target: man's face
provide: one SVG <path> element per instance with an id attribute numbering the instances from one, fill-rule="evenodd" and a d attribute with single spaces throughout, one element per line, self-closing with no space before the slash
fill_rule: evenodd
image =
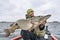
<path id="1" fill-rule="evenodd" d="M 34 16 L 34 12 L 32 12 L 34 11 L 30 12 L 29 16 Z"/>

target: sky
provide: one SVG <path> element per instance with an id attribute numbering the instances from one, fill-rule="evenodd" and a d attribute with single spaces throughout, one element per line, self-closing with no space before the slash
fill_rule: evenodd
<path id="1" fill-rule="evenodd" d="M 36 16 L 40 15 L 44 15 L 51 14 L 52 16 L 46 21 L 60 21 L 60 0 L 0 0 L 0 21 L 9 21 L 14 22 L 19 19 L 25 19 L 25 16 L 27 9 L 31 9 L 29 8 L 33 9 Z"/>

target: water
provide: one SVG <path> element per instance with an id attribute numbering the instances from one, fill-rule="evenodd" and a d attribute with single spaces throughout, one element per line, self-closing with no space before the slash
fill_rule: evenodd
<path id="1" fill-rule="evenodd" d="M 0 23 L 0 40 L 11 40 L 12 38 L 17 36 L 20 35 L 20 30 L 17 30 L 8 37 L 5 37 L 4 34 L 3 29 L 7 29 L 11 27 L 9 27 L 11 23 L 7 22 L 9 23 L 5 22 L 7 23 Z M 50 22 L 46 24 L 46 25 L 50 26 L 48 28 L 52 35 L 53 34 L 55 36 L 57 36 L 55 37 L 59 39 L 58 40 L 60 39 L 60 23 L 54 23 Z"/>

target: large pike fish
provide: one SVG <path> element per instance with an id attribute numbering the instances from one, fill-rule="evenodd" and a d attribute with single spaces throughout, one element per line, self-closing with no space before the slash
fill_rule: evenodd
<path id="1" fill-rule="evenodd" d="M 10 29 L 5 29 L 4 32 L 6 32 L 6 36 L 7 38 L 10 34 L 11 33 L 15 32 L 16 29 L 29 30 L 30 31 L 35 28 L 39 26 L 37 25 L 39 25 L 43 22 L 47 20 L 51 15 L 48 15 L 44 16 L 35 16 L 29 19 L 30 20 L 22 19 L 18 20 L 10 26 Z"/>

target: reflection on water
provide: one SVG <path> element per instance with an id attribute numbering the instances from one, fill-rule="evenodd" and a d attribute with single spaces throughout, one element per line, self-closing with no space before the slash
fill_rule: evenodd
<path id="1" fill-rule="evenodd" d="M 5 37 L 3 36 L 4 32 L 3 34 L 3 29 L 6 29 L 10 27 L 8 26 L 12 23 L 7 22 L 9 23 L 5 22 L 7 23 L 0 23 L 0 40 L 12 40 L 10 39 L 16 36 L 21 34 L 20 33 L 19 34 L 20 30 L 18 30 L 10 35 L 9 37 Z M 48 22 L 46 25 L 50 26 L 48 28 L 51 33 L 59 39 L 60 39 L 60 23 L 56 23 Z"/>

